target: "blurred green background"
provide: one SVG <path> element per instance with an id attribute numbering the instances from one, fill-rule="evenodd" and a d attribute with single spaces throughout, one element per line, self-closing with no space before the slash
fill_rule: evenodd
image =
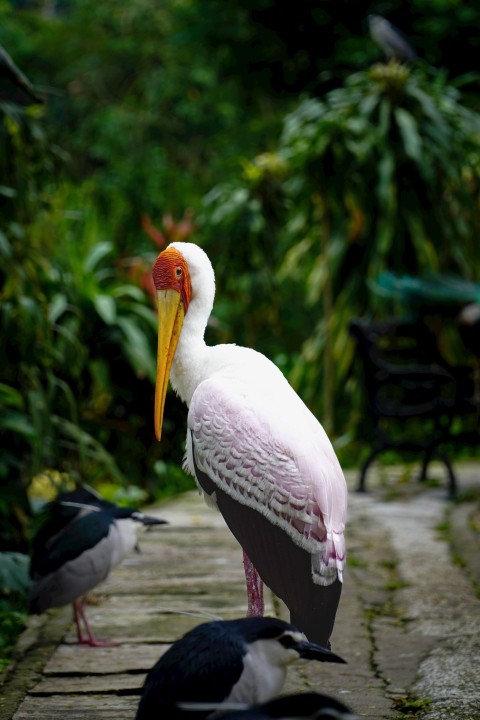
<path id="1" fill-rule="evenodd" d="M 156 443 L 152 428 L 157 323 L 148 272 L 162 244 L 179 238 L 196 242 L 208 252 L 217 274 L 217 299 L 207 338 L 209 343 L 232 342 L 254 346 L 278 364 L 335 440 L 342 463 L 356 466 L 365 446 L 364 404 L 347 323 L 355 316 L 384 317 L 403 308 L 371 289 L 382 271 L 404 274 L 449 273 L 472 283 L 480 282 L 480 97 L 478 81 L 480 6 L 453 0 L 306 1 L 293 4 L 265 0 L 129 0 L 46 0 L 37 2 L 0 0 L 0 43 L 35 88 L 22 87 L 3 61 L 0 68 L 0 491 L 0 550 L 27 553 L 35 502 L 50 497 L 54 486 L 82 478 L 116 501 L 139 502 L 172 494 L 194 485 L 181 471 L 187 412 L 171 392 L 168 398 L 162 444 Z M 419 55 L 414 65 L 387 62 L 368 34 L 367 14 L 383 14 L 406 33 Z"/>

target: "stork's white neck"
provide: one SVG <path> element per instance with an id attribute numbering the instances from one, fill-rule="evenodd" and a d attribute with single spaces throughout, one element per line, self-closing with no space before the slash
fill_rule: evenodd
<path id="1" fill-rule="evenodd" d="M 207 346 L 204 339 L 207 322 L 212 310 L 215 293 L 215 279 L 213 269 L 209 259 L 202 249 L 192 243 L 171 243 L 187 260 L 191 283 L 192 294 L 173 361 L 170 376 L 172 386 L 184 402 L 188 405 L 197 386 L 206 376 L 206 369 L 209 364 L 208 360 L 214 349 Z"/>
<path id="2" fill-rule="evenodd" d="M 231 366 L 235 368 L 237 375 L 240 367 L 247 373 L 249 364 L 253 361 L 255 365 L 255 374 L 259 383 L 262 383 L 262 367 L 269 378 L 275 372 L 284 379 L 281 374 L 267 358 L 252 349 L 229 344 L 216 345 L 211 347 L 206 345 L 204 338 L 206 326 L 213 307 L 215 292 L 215 279 L 213 269 L 209 259 L 202 249 L 192 243 L 171 243 L 187 260 L 192 292 L 191 299 L 184 320 L 170 374 L 170 380 L 173 388 L 185 403 L 189 406 L 193 395 L 199 384 L 219 371 L 223 371 Z"/>

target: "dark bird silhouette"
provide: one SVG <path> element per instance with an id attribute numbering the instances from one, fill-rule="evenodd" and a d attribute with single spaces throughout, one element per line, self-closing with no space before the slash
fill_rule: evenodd
<path id="1" fill-rule="evenodd" d="M 30 569 L 32 580 L 29 596 L 30 610 L 34 613 L 42 613 L 51 608 L 72 603 L 79 643 L 94 646 L 108 646 L 116 643 L 95 638 L 86 616 L 84 596 L 107 578 L 112 569 L 122 561 L 137 545 L 137 531 L 140 524 L 145 526 L 165 524 L 166 521 L 148 516 L 131 508 L 122 508 L 102 499 L 89 488 L 81 487 L 73 491 L 61 494 L 48 506 L 46 523 L 41 527 L 33 541 Z"/>
<path id="2" fill-rule="evenodd" d="M 372 38 L 377 45 L 382 49 L 386 56 L 387 60 L 395 59 L 401 61 L 406 60 L 412 62 L 416 60 L 417 56 L 413 47 L 400 30 L 387 20 L 379 15 L 373 14 L 368 16 L 369 31 Z"/>
<path id="3" fill-rule="evenodd" d="M 343 659 L 326 648 L 307 641 L 297 629 L 282 620 L 266 617 L 251 617 L 228 621 L 216 621 L 202 624 L 196 627 L 173 644 L 150 671 L 147 676 L 135 720 L 157 720 L 162 717 L 177 720 L 195 717 L 201 720 L 210 716 L 215 711 L 238 703 L 247 705 L 268 700 L 280 691 L 284 682 L 288 665 L 300 658 L 325 662 L 345 663 Z"/>

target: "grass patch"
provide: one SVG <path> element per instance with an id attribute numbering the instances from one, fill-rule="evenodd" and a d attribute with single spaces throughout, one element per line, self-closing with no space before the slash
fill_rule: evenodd
<path id="1" fill-rule="evenodd" d="M 394 580 L 385 584 L 385 590 L 390 591 L 394 591 L 411 586 L 411 583 L 405 581 L 399 580 Z"/>
<path id="2" fill-rule="evenodd" d="M 450 541 L 451 537 L 451 524 L 449 519 L 446 519 L 435 525 L 435 529 L 439 534 L 444 541 Z"/>
<path id="3" fill-rule="evenodd" d="M 350 552 L 348 558 L 348 566 L 354 568 L 366 569 L 368 567 L 368 563 L 363 559 L 359 557 L 354 555 Z"/>
<path id="4" fill-rule="evenodd" d="M 17 599 L 12 601 L 10 599 L 0 598 L 0 672 L 8 666 L 12 659 L 12 655 L 17 639 L 25 627 L 28 615 L 26 605 L 26 601 Z"/>
<path id="5" fill-rule="evenodd" d="M 476 486 L 471 488 L 465 489 L 458 492 L 454 502 L 457 504 L 469 502 L 480 502 L 480 490 Z"/>
<path id="6" fill-rule="evenodd" d="M 433 702 L 431 698 L 424 698 L 396 697 L 392 705 L 393 708 L 407 717 L 414 715 L 422 711 Z"/>
<path id="7" fill-rule="evenodd" d="M 396 569 L 398 565 L 398 560 L 395 558 L 388 558 L 390 559 L 386 559 L 382 560 L 381 564 L 385 569 L 390 570 L 396 570 Z"/>

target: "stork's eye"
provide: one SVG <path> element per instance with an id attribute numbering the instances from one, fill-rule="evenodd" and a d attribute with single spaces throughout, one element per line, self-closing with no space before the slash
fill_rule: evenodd
<path id="1" fill-rule="evenodd" d="M 183 275 L 181 267 L 177 267 L 175 270 L 175 275 L 178 279 L 179 278 Z"/>

